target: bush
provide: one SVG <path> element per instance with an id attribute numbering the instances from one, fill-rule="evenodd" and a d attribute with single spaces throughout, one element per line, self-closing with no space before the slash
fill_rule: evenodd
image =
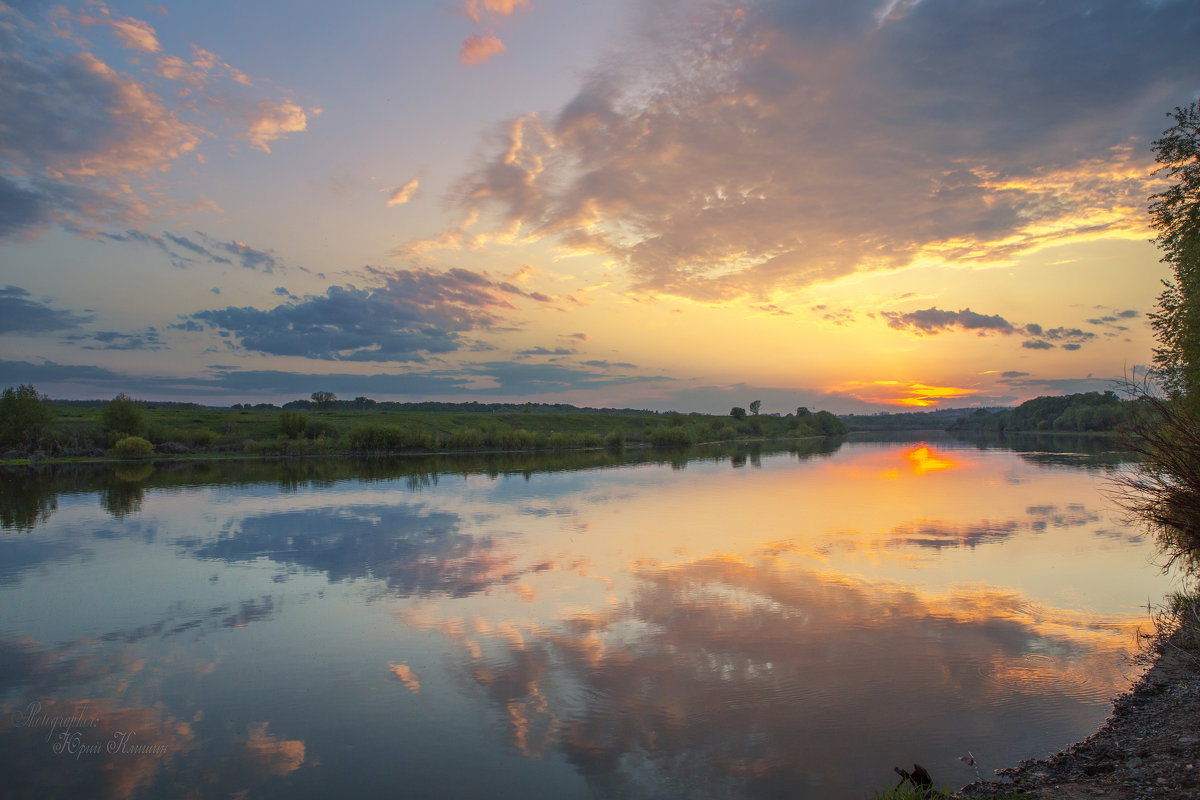
<path id="1" fill-rule="evenodd" d="M 322 438 L 329 440 L 334 440 L 338 439 L 340 435 L 340 431 L 336 424 L 326 419 L 309 419 L 303 432 L 308 439 L 314 440 Z"/>
<path id="2" fill-rule="evenodd" d="M 278 424 L 280 432 L 283 436 L 289 439 L 298 439 L 305 431 L 308 421 L 308 416 L 294 411 L 282 411 L 278 419 Z"/>
<path id="3" fill-rule="evenodd" d="M 655 429 L 650 435 L 650 444 L 655 447 L 679 447 L 690 446 L 693 442 L 693 437 L 687 428 L 663 426 Z"/>
<path id="4" fill-rule="evenodd" d="M 48 397 L 39 395 L 33 385 L 21 385 L 16 388 L 6 388 L 0 398 L 0 444 L 6 446 L 35 445 L 41 439 L 49 434 L 54 420 L 54 411 Z"/>
<path id="5" fill-rule="evenodd" d="M 121 458 L 142 457 L 151 454 L 154 448 L 151 442 L 143 438 L 135 436 L 127 436 L 117 441 L 112 449 L 113 454 Z"/>
<path id="6" fill-rule="evenodd" d="M 349 431 L 344 438 L 345 444 L 352 450 L 366 452 L 385 452 L 409 449 L 432 450 L 437 449 L 437 443 L 429 433 L 411 431 L 394 426 L 367 424 L 361 424 Z"/>
<path id="7" fill-rule="evenodd" d="M 604 446 L 610 451 L 616 453 L 623 452 L 626 444 L 624 432 L 620 430 L 611 430 L 604 439 Z"/>

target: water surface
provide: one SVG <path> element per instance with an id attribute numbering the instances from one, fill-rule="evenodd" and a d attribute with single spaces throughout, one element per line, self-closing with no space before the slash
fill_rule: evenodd
<path id="1" fill-rule="evenodd" d="M 962 785 L 977 775 L 960 757 L 973 752 L 981 773 L 1057 749 L 1092 732 L 1133 678 L 1134 629 L 1169 588 L 1145 532 L 1127 526 L 1103 494 L 1119 459 L 1107 454 L 1020 452 L 935 440 L 807 444 L 789 449 L 619 457 L 604 454 L 557 457 L 123 467 L 6 474 L 0 498 L 0 770 L 15 797 L 331 797 L 728 797 L 861 798 L 894 781 L 893 766 L 920 762 L 944 785 Z"/>

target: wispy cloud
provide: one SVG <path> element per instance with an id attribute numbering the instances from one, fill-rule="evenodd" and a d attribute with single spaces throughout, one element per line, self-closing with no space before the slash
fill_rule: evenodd
<path id="1" fill-rule="evenodd" d="M 419 188 L 419 180 L 414 178 L 392 191 L 387 201 L 387 206 L 392 206 L 406 204 L 415 196 Z"/>

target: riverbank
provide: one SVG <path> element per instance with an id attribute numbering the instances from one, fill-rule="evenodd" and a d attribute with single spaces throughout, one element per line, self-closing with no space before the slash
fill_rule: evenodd
<path id="1" fill-rule="evenodd" d="M 1174 628 L 1151 641 L 1146 656 L 1154 659 L 1152 666 L 1132 688 L 1114 700 L 1113 713 L 1095 734 L 1047 759 L 1025 761 L 997 773 L 998 780 L 969 784 L 954 796 L 960 798 L 992 798 L 1020 791 L 1024 797 L 1051 800 L 1192 800 L 1200 796 L 1200 626 L 1195 605 L 1189 613 L 1181 615 Z"/>

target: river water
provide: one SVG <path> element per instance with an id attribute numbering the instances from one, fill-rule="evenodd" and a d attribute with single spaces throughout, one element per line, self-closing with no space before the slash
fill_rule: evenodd
<path id="1" fill-rule="evenodd" d="M 921 440 L 804 442 L 788 448 L 615 455 L 135 466 L 4 473 L 0 490 L 0 768 L 6 797 L 596 797 L 865 798 L 896 781 L 892 767 L 921 763 L 940 785 L 958 786 L 1023 758 L 1047 755 L 1093 731 L 1134 677 L 1135 630 L 1174 584 L 1159 568 L 1151 536 L 1127 523 L 1106 496 L 1120 459 L 1095 445 L 1088 454 L 987 448 L 936 437 Z"/>

